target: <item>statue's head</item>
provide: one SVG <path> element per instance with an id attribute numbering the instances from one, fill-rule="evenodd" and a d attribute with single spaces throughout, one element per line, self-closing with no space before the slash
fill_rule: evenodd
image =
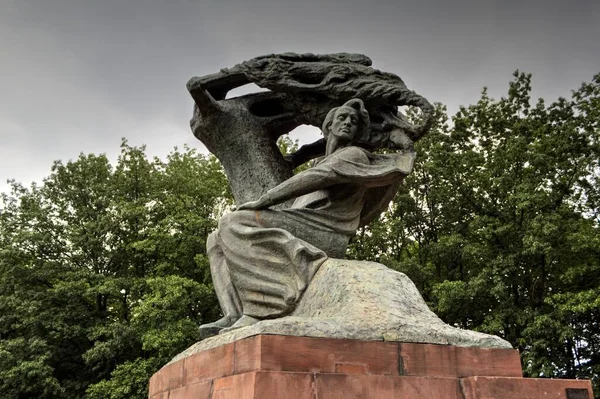
<path id="1" fill-rule="evenodd" d="M 362 136 L 368 130 L 370 121 L 368 113 L 362 100 L 358 99 L 351 99 L 339 107 L 335 107 L 329 111 L 322 125 L 322 131 L 326 140 L 328 140 L 330 133 L 342 140 L 351 142 Z"/>

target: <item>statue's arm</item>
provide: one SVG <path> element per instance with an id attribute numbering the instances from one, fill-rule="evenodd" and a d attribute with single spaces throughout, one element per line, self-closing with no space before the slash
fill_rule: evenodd
<path id="1" fill-rule="evenodd" d="M 326 141 L 323 137 L 315 142 L 301 146 L 297 151 L 284 157 L 286 161 L 290 163 L 294 169 L 297 167 L 310 160 L 316 158 L 325 154 L 326 145 Z"/>
<path id="2" fill-rule="evenodd" d="M 331 164 L 340 161 L 335 157 L 332 158 L 314 167 L 301 172 L 295 175 L 273 188 L 269 190 L 257 200 L 241 205 L 237 210 L 250 209 L 263 209 L 312 192 L 337 184 L 345 182 L 344 177 L 334 172 Z"/>

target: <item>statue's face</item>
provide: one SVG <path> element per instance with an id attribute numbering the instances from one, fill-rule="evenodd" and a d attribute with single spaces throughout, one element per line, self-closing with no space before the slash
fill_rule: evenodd
<path id="1" fill-rule="evenodd" d="M 330 130 L 330 134 L 334 135 L 338 140 L 347 141 L 352 141 L 357 131 L 358 127 L 359 116 L 357 111 L 353 108 L 343 106 L 336 110 Z"/>

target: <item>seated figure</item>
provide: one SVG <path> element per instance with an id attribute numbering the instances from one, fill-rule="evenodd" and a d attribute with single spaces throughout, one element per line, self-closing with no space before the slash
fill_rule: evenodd
<path id="1" fill-rule="evenodd" d="M 237 210 L 223 216 L 216 231 L 209 236 L 207 246 L 214 285 L 224 317 L 216 322 L 199 326 L 203 337 L 254 324 L 261 320 L 282 317 L 292 312 L 309 283 L 321 265 L 328 257 L 343 258 L 350 239 L 359 227 L 368 223 L 387 207 L 403 179 L 412 170 L 415 154 L 411 147 L 392 154 L 375 154 L 355 145 L 355 141 L 366 133 L 369 125 L 369 115 L 360 99 L 354 99 L 330 111 L 324 121 L 322 129 L 326 142 L 326 155 L 314 166 L 294 176 L 273 188 L 255 201 L 241 205 Z M 291 208 L 281 210 L 269 209 L 269 207 L 295 198 Z"/>

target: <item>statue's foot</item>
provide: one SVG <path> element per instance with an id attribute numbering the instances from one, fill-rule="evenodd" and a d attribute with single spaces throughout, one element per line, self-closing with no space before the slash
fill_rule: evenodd
<path id="1" fill-rule="evenodd" d="M 237 319 L 228 315 L 214 322 L 200 325 L 199 329 L 201 340 L 212 336 L 218 335 L 223 329 L 234 325 Z"/>
<path id="2" fill-rule="evenodd" d="M 257 323 L 262 320 L 250 316 L 244 315 L 232 325 L 233 326 L 227 328 L 223 328 L 219 333 L 220 334 L 228 332 L 236 329 L 253 325 Z"/>

